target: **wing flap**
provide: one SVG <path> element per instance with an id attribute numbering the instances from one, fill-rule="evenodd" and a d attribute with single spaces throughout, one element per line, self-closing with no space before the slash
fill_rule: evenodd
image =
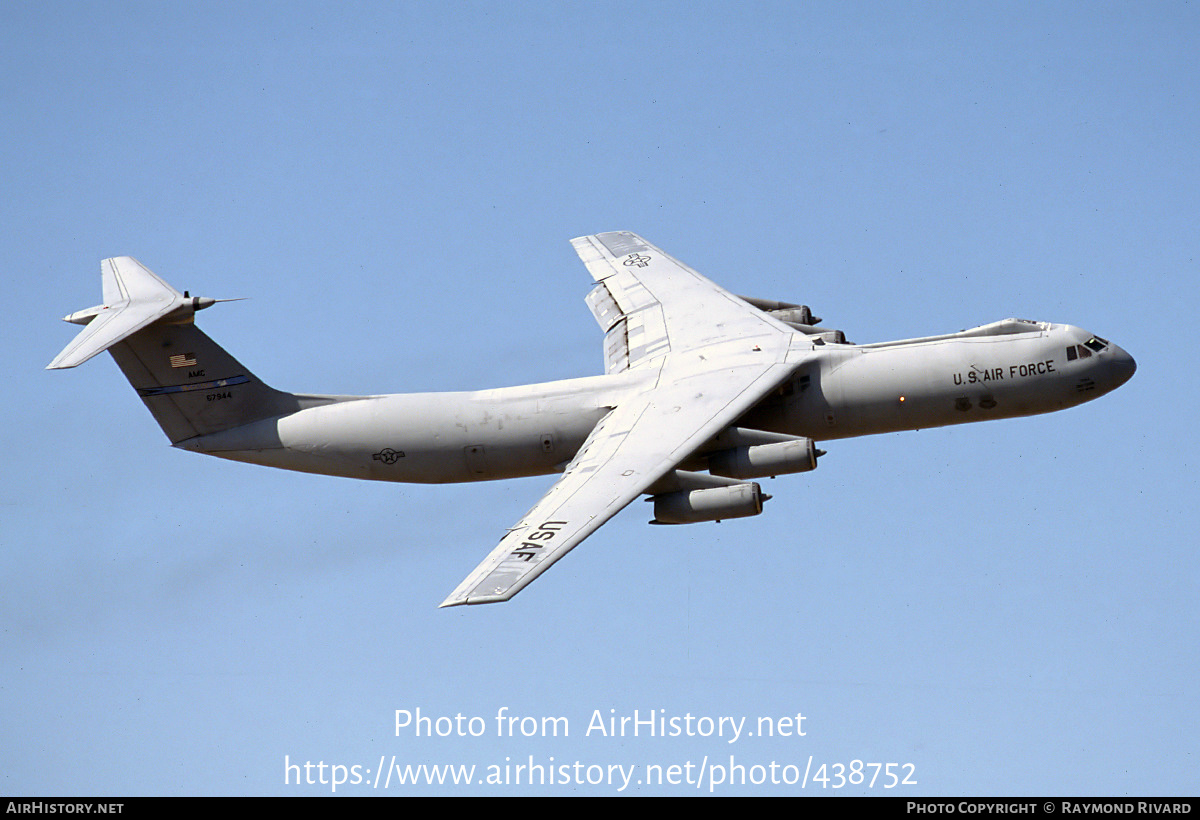
<path id="1" fill-rule="evenodd" d="M 670 349 L 670 341 L 661 304 L 631 273 L 617 272 L 597 284 L 585 300 L 605 334 L 604 352 L 606 373 L 616 373 L 635 367 L 660 363 Z"/>

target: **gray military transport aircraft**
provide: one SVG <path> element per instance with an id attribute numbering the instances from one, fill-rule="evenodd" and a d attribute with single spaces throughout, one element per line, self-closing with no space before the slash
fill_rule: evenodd
<path id="1" fill-rule="evenodd" d="M 292 394 L 268 386 L 195 326 L 194 313 L 221 300 L 181 294 L 130 256 L 101 262 L 104 304 L 68 315 L 66 321 L 87 326 L 47 368 L 72 368 L 107 349 L 171 441 L 178 448 L 271 467 L 374 480 L 438 484 L 559 473 L 558 480 L 441 606 L 507 601 L 634 499 L 649 495 L 656 524 L 683 524 L 758 515 L 769 498 L 754 479 L 813 470 L 822 454 L 814 442 L 1042 413 L 1078 405 L 1115 389 L 1134 375 L 1135 361 L 1120 347 L 1075 326 L 1009 319 L 955 333 L 873 344 L 849 345 L 841 331 L 822 328 L 807 306 L 733 295 L 633 233 L 613 232 L 571 240 L 597 284 L 585 299 L 604 333 L 605 375 L 471 392 L 361 396 Z"/>

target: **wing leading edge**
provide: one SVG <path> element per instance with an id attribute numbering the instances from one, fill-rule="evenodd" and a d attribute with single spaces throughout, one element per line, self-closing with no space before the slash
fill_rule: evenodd
<path id="1" fill-rule="evenodd" d="M 440 606 L 505 602 L 709 440 L 743 415 L 792 374 L 800 362 L 789 355 L 793 333 L 788 329 L 632 233 L 612 233 L 574 239 L 572 243 L 605 294 L 587 300 L 606 335 L 606 363 L 610 372 L 637 367 L 658 368 L 658 377 L 641 381 L 601 420 L 557 482 L 507 534 L 481 564 L 445 600 Z M 608 358 L 614 329 L 628 341 L 616 357 Z M 646 331 L 629 335 L 630 326 Z"/>

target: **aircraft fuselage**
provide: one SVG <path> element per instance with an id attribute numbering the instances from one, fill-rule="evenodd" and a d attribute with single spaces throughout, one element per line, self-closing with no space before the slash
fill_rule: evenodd
<path id="1" fill-rule="evenodd" d="M 644 389 L 655 373 L 629 371 L 617 374 L 471 392 L 403 394 L 348 398 L 179 443 L 180 447 L 230 459 L 301 471 L 386 481 L 440 484 L 557 473 L 571 460 L 600 420 L 627 395 Z M 1113 390 L 1133 374 L 1133 358 L 1110 342 L 1094 351 L 1083 346 L 1092 334 L 1068 325 L 1037 324 L 1035 330 L 980 334 L 977 330 L 913 340 L 862 345 L 830 344 L 815 347 L 795 376 L 740 419 L 738 426 L 821 441 L 1044 413 L 1080 404 Z"/>

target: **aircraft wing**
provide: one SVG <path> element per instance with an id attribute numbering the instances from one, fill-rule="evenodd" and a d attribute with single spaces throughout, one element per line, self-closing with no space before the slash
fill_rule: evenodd
<path id="1" fill-rule="evenodd" d="M 103 260 L 101 264 L 103 297 L 106 304 L 70 315 L 65 319 L 74 323 L 86 323 L 85 327 L 46 368 L 61 369 L 75 367 L 171 312 L 187 301 L 184 296 L 131 257 L 116 257 Z"/>
<path id="2" fill-rule="evenodd" d="M 509 599 L 714 436 L 733 423 L 790 376 L 801 362 L 792 355 L 792 331 L 632 234 L 621 233 L 579 238 L 572 242 L 603 290 L 605 299 L 588 302 L 605 306 L 604 313 L 593 310 L 602 326 L 610 319 L 609 331 L 623 321 L 649 332 L 628 342 L 622 368 L 659 368 L 635 385 L 598 424 L 560 478 L 440 606 L 501 602 Z"/>
<path id="3" fill-rule="evenodd" d="M 662 363 L 668 352 L 694 349 L 710 343 L 771 333 L 791 334 L 792 329 L 743 301 L 633 233 L 615 232 L 576 238 L 571 243 L 598 284 L 585 300 L 605 335 L 606 372 L 611 373 Z"/>

